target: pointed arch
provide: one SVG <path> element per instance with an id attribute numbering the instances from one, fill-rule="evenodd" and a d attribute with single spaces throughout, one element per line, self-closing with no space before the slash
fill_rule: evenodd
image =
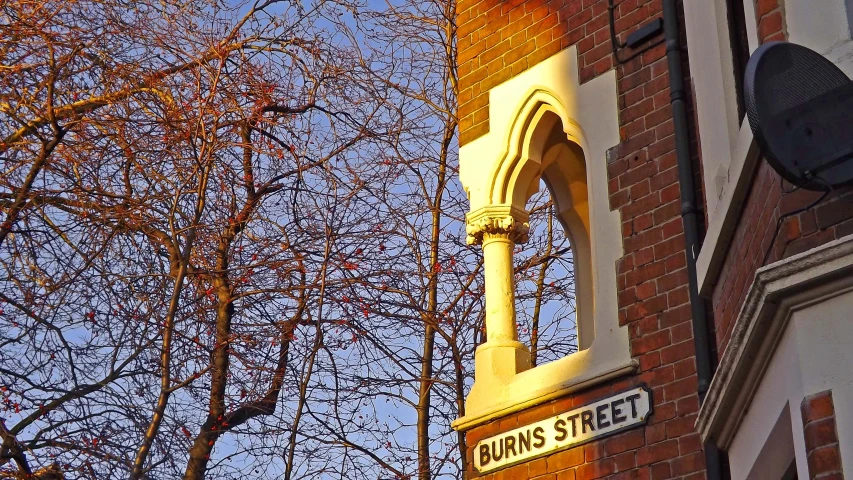
<path id="1" fill-rule="evenodd" d="M 507 153 L 496 165 L 491 177 L 489 199 L 491 204 L 508 204 L 518 208 L 523 208 L 525 202 L 536 191 L 522 190 L 519 186 L 537 185 L 542 173 L 542 161 L 547 145 L 547 140 L 552 134 L 555 126 L 562 125 L 564 134 L 577 143 L 581 143 L 571 135 L 580 130 L 568 114 L 566 108 L 555 95 L 543 89 L 537 89 L 530 92 L 516 111 L 507 142 Z"/>
<path id="2" fill-rule="evenodd" d="M 556 215 L 572 246 L 576 288 L 578 348 L 582 350 L 590 346 L 595 336 L 594 305 L 588 175 L 584 151 L 576 135 L 580 130 L 567 114 L 564 106 L 555 96 L 542 89 L 536 89 L 530 93 L 518 110 L 515 123 L 510 130 L 509 153 L 498 163 L 491 180 L 490 199 L 493 204 L 511 205 L 515 209 L 524 211 L 528 200 L 539 190 L 540 180 L 544 180 L 555 206 Z"/>
<path id="3" fill-rule="evenodd" d="M 460 178 L 471 205 L 465 221 L 468 242 L 483 244 L 484 258 L 489 258 L 500 282 L 487 289 L 486 303 L 498 296 L 493 308 L 487 307 L 486 322 L 508 328 L 516 327 L 514 304 L 506 292 L 512 291 L 512 256 L 514 244 L 526 241 L 530 225 L 526 204 L 541 182 L 549 189 L 562 225 L 578 256 L 589 260 L 583 263 L 575 259 L 579 351 L 530 369 L 529 352 L 522 342 L 488 340 L 476 348 L 475 379 L 466 401 L 466 415 L 452 424 L 460 431 L 635 371 L 639 362 L 631 356 L 628 328 L 621 324 L 617 293 L 617 262 L 623 255 L 620 214 L 611 208 L 607 153 L 619 143 L 618 92 L 615 71 L 607 72 L 583 84 L 578 80 L 578 50 L 572 46 L 489 90 L 489 132 L 460 147 Z"/>

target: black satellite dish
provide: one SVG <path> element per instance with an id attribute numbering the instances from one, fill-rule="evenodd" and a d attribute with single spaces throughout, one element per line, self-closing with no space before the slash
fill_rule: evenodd
<path id="1" fill-rule="evenodd" d="M 805 47 L 785 42 L 773 42 L 761 45 L 748 61 L 745 77 L 745 100 L 749 122 L 755 137 L 769 163 L 781 176 L 794 185 L 811 190 L 827 191 L 834 188 L 853 184 L 853 90 L 853 82 L 833 63 L 821 55 Z"/>

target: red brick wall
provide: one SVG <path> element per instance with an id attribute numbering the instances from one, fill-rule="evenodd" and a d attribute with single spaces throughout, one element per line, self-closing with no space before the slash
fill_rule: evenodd
<path id="1" fill-rule="evenodd" d="M 581 82 L 585 82 L 613 68 L 606 0 L 459 0 L 457 4 L 460 141 L 461 146 L 488 132 L 488 90 L 571 45 L 577 45 Z M 660 12 L 660 0 L 617 0 L 618 6 L 615 12 L 617 31 L 622 37 Z M 648 97 L 641 91 L 628 95 L 626 108 L 633 106 Z M 647 108 L 642 104 L 639 109 Z"/>
<path id="2" fill-rule="evenodd" d="M 611 56 L 606 0 L 541 0 L 531 1 L 461 0 L 458 5 L 461 141 L 463 145 L 488 131 L 487 91 L 569 45 L 578 44 L 580 76 L 584 82 L 611 68 L 616 68 L 619 98 L 620 142 L 608 164 L 610 205 L 621 214 L 625 255 L 617 264 L 619 319 L 629 329 L 631 354 L 640 362 L 638 374 L 477 427 L 468 432 L 469 460 L 473 459 L 473 448 L 480 439 L 522 426 L 644 382 L 653 390 L 654 412 L 646 426 L 480 477 L 471 469 L 469 478 L 502 479 L 595 479 L 704 478 L 704 455 L 693 426 L 698 409 L 697 383 L 687 287 L 687 275 L 667 67 L 664 45 L 658 45 L 623 64 L 616 65 Z M 616 29 L 623 40 L 626 33 L 661 15 L 662 0 L 617 0 Z M 635 52 L 620 52 L 625 59 Z"/>
<path id="3" fill-rule="evenodd" d="M 758 35 L 761 43 L 769 41 L 781 41 L 786 39 L 786 29 L 784 13 L 784 0 L 756 0 L 756 18 L 758 21 Z"/>
<path id="4" fill-rule="evenodd" d="M 804 429 L 807 458 L 810 479 L 843 480 L 844 476 L 842 470 L 840 448 L 835 419 L 835 411 L 831 391 L 826 391 L 811 396 L 804 399 L 801 405 L 802 418 Z"/>
<path id="5" fill-rule="evenodd" d="M 468 464 L 473 465 L 473 447 L 482 439 L 577 408 L 644 382 L 658 386 L 654 391 L 655 412 L 651 417 L 648 425 L 547 456 L 481 476 L 472 469 L 466 477 L 486 480 L 521 479 L 554 480 L 572 479 L 585 480 L 605 477 L 618 480 L 637 479 L 704 478 L 704 455 L 701 450 L 699 436 L 692 431 L 699 402 L 695 394 L 695 382 L 689 381 L 693 371 L 692 366 L 670 366 L 652 369 L 641 375 L 548 403 L 471 430 L 466 437 L 469 447 Z"/>
<path id="6" fill-rule="evenodd" d="M 841 200 L 835 195 L 829 196 L 822 202 L 798 214 L 786 218 L 780 225 L 778 221 L 780 216 L 809 207 L 822 197 L 821 193 L 802 190 L 786 193 L 792 190 L 792 185 L 785 183 L 766 161 L 761 161 L 745 202 L 742 214 L 714 288 L 713 300 L 717 342 L 719 351 L 724 351 L 730 338 L 735 321 L 759 267 L 808 250 L 853 233 L 853 205 Z M 774 239 L 778 224 L 780 233 Z"/>

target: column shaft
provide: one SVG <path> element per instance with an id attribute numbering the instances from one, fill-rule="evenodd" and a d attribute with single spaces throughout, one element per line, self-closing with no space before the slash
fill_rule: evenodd
<path id="1" fill-rule="evenodd" d="M 515 243 L 505 234 L 485 234 L 483 240 L 483 246 L 486 299 L 486 329 L 488 342 L 517 340 L 514 287 L 513 254 Z"/>

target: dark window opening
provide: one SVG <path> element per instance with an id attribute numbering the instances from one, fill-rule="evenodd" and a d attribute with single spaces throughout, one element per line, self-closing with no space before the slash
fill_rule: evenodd
<path id="1" fill-rule="evenodd" d="M 793 461 L 788 468 L 784 475 L 783 474 L 782 480 L 798 480 L 796 463 L 797 462 Z"/>
<path id="2" fill-rule="evenodd" d="M 742 122 L 745 116 L 745 109 L 743 87 L 743 81 L 748 60 L 750 56 L 750 52 L 745 15 L 744 0 L 726 0 L 728 12 L 728 19 L 735 79 L 735 83 L 737 94 L 737 98 L 739 121 Z"/>

